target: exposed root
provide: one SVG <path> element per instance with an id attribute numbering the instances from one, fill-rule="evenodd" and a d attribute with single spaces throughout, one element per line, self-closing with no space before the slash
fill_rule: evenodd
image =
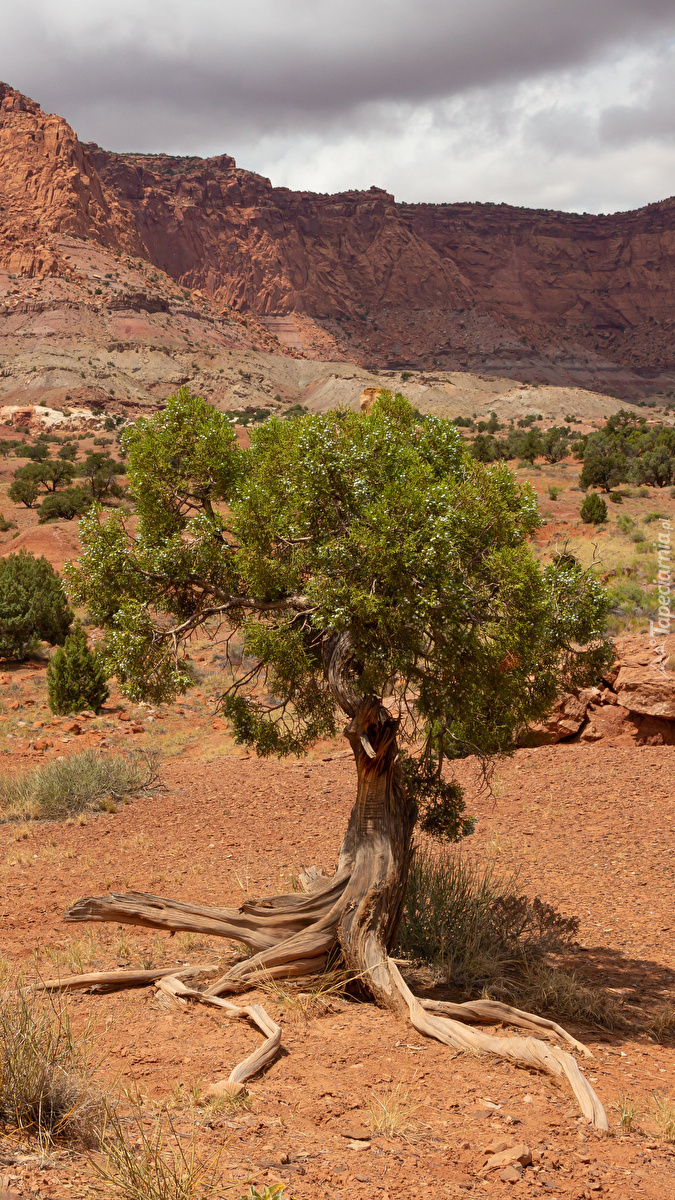
<path id="1" fill-rule="evenodd" d="M 582 1074 L 574 1058 L 566 1052 L 534 1038 L 496 1037 L 471 1029 L 461 1022 L 429 1012 L 408 988 L 394 963 L 389 959 L 388 968 L 393 983 L 407 1004 L 412 1024 L 418 1031 L 457 1049 L 492 1054 L 544 1072 L 558 1078 L 566 1077 L 583 1113 L 590 1123 L 602 1130 L 609 1130 L 609 1124 L 603 1107 L 592 1087 Z M 537 1018 L 532 1018 L 533 1025 Z"/>
<path id="2" fill-rule="evenodd" d="M 190 998 L 219 1008 L 230 1017 L 247 1017 L 265 1034 L 265 1041 L 249 1056 L 234 1067 L 227 1080 L 211 1085 L 206 1095 L 217 1096 L 226 1093 L 236 1095 L 242 1091 L 245 1080 L 256 1074 L 275 1058 L 281 1046 L 281 1029 L 269 1016 L 262 1006 L 255 1004 L 242 1007 L 187 986 L 183 979 L 199 975 L 216 973 L 217 968 L 212 967 L 187 966 L 154 970 L 103 972 L 46 981 L 39 985 L 45 991 L 99 988 L 105 986 L 106 990 L 152 984 L 175 1004 L 186 1003 Z"/>
<path id="3" fill-rule="evenodd" d="M 545 1030 L 554 1033 L 586 1057 L 593 1057 L 592 1052 L 582 1043 L 578 1041 L 562 1027 L 556 1023 L 537 1015 L 528 1013 L 500 1002 L 489 1000 L 478 1000 L 456 1004 L 433 1000 L 421 999 L 420 1002 L 425 1010 L 444 1016 L 452 1017 L 463 1022 L 494 1024 L 508 1024 L 518 1027 L 535 1030 Z"/>

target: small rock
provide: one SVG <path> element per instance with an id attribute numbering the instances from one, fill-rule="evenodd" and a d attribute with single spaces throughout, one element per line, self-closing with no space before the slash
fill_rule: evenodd
<path id="1" fill-rule="evenodd" d="M 62 731 L 67 734 L 75 736 L 80 735 L 82 731 L 81 726 L 75 721 L 68 721 L 62 727 Z"/>
<path id="2" fill-rule="evenodd" d="M 19 709 L 20 707 L 20 702 L 17 700 L 16 700 L 9 705 L 11 711 L 15 711 Z"/>
<path id="3" fill-rule="evenodd" d="M 523 1167 L 531 1164 L 532 1160 L 531 1152 L 528 1146 L 522 1143 L 510 1147 L 492 1155 L 486 1164 L 488 1170 L 497 1169 L 517 1164 Z"/>
<path id="4" fill-rule="evenodd" d="M 501 1171 L 498 1177 L 503 1181 L 509 1183 L 516 1183 L 522 1178 L 523 1172 L 522 1168 L 515 1166 L 508 1166 Z"/>
<path id="5" fill-rule="evenodd" d="M 371 1142 L 363 1140 L 352 1140 L 347 1143 L 347 1149 L 358 1151 L 367 1150 L 371 1149 Z"/>
<path id="6" fill-rule="evenodd" d="M 373 1131 L 356 1125 L 347 1125 L 340 1132 L 342 1136 L 349 1140 L 364 1141 L 370 1141 L 373 1135 Z"/>
<path id="7" fill-rule="evenodd" d="M 120 711 L 117 715 L 117 720 L 125 722 L 131 719 L 128 714 Z"/>
<path id="8" fill-rule="evenodd" d="M 497 1140 L 484 1147 L 484 1153 L 491 1155 L 499 1153 L 507 1149 L 509 1144 L 507 1140 Z"/>
<path id="9" fill-rule="evenodd" d="M 42 738 L 37 738 L 33 744 L 33 748 L 38 751 L 43 751 L 49 748 L 53 745 L 52 741 Z"/>
<path id="10" fill-rule="evenodd" d="M 132 733 L 144 733 L 144 725 L 137 723 L 133 723 L 130 728 Z"/>
<path id="11" fill-rule="evenodd" d="M 587 1164 L 591 1162 L 591 1157 L 589 1153 L 580 1151 L 575 1153 L 575 1157 L 582 1163 Z"/>

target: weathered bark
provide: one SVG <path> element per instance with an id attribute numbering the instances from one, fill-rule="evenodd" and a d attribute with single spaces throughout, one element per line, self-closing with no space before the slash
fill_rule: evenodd
<path id="1" fill-rule="evenodd" d="M 249 989 L 262 979 L 300 977 L 319 972 L 339 947 L 344 963 L 379 1005 L 409 1019 L 418 1031 L 459 1049 L 495 1054 L 568 1080 L 585 1116 L 599 1128 L 608 1128 L 603 1108 L 569 1053 L 531 1037 L 494 1037 L 468 1027 L 466 1022 L 500 1022 L 554 1034 L 588 1055 L 584 1047 L 553 1022 L 493 1002 L 479 1001 L 465 1006 L 419 1001 L 407 987 L 390 955 L 396 938 L 406 892 L 416 811 L 401 782 L 396 738 L 398 723 L 375 697 L 359 697 L 352 682 L 358 674 L 348 634 L 333 638 L 326 646 L 323 666 L 334 696 L 350 719 L 345 732 L 354 753 L 357 775 L 357 793 L 344 838 L 335 875 L 325 880 L 316 873 L 307 876 L 307 894 L 278 896 L 244 903 L 238 910 L 188 905 L 138 893 L 86 898 L 76 903 L 64 917 L 70 921 L 113 921 L 163 929 L 179 929 L 236 939 L 254 951 L 252 957 L 239 962 L 202 992 L 187 988 L 174 974 L 161 986 L 175 996 L 190 996 L 227 1007 L 223 994 Z M 276 1052 L 275 1033 L 254 1060 Z"/>

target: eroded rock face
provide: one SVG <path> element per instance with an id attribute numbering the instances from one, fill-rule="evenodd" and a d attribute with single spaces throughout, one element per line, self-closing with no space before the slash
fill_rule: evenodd
<path id="1" fill-rule="evenodd" d="M 59 274 L 61 267 L 58 253 L 49 242 L 49 235 L 60 232 L 92 239 L 102 245 L 141 254 L 143 249 L 129 214 L 120 205 L 115 195 L 106 188 L 73 130 L 61 117 L 44 113 L 36 103 L 0 82 L 0 263 L 15 274 L 34 275 Z"/>
<path id="2" fill-rule="evenodd" d="M 8 405 L 0 408 L 0 423 L 21 432 L 38 433 L 45 431 L 70 432 L 102 429 L 104 424 L 104 416 L 89 409 L 71 409 L 66 412 L 37 405 L 28 407 Z"/>
<path id="3" fill-rule="evenodd" d="M 67 233 L 144 258 L 192 291 L 245 312 L 258 314 L 293 352 L 283 322 L 294 313 L 318 330 L 311 355 L 398 367 L 410 365 L 474 371 L 634 396 L 675 382 L 672 348 L 675 319 L 675 199 L 636 211 L 605 216 L 565 214 L 486 204 L 402 205 L 380 188 L 325 196 L 273 187 L 269 180 L 238 167 L 228 154 L 207 158 L 107 153 L 94 144 L 82 145 L 66 122 L 4 84 L 0 89 L 0 266 L 22 275 L 60 275 L 67 271 L 50 236 Z"/>

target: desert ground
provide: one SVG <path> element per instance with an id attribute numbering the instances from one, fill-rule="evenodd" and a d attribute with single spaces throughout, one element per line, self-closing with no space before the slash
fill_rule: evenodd
<path id="1" fill-rule="evenodd" d="M 656 1019 L 675 1007 L 675 881 L 672 852 L 675 829 L 675 745 L 653 744 L 624 727 L 589 741 L 582 733 L 558 744 L 524 748 L 499 764 L 487 791 L 471 758 L 459 767 L 468 809 L 478 824 L 460 852 L 506 873 L 518 871 L 520 891 L 580 920 L 578 941 L 559 963 L 607 998 L 620 1016 L 614 1028 L 553 1016 L 591 1049 L 594 1058 L 580 1062 L 609 1113 L 610 1135 L 589 1129 L 567 1090 L 549 1079 L 494 1059 L 455 1052 L 421 1037 L 409 1025 L 338 988 L 323 995 L 294 985 L 264 987 L 241 1002 L 261 1002 L 282 1028 L 282 1053 L 249 1086 L 245 1103 L 208 1107 L 198 1102 L 208 1085 L 221 1079 L 261 1041 L 256 1030 L 219 1012 L 168 1002 L 151 987 L 107 994 L 73 993 L 67 1000 L 77 1030 L 92 1022 L 100 1085 L 137 1099 L 149 1128 L 157 1113 L 169 1112 L 178 1137 L 193 1138 L 204 1155 L 219 1150 L 224 1195 L 236 1197 L 281 1183 L 284 1197 L 301 1200 L 481 1195 L 664 1200 L 675 1193 L 675 1129 L 668 1138 L 657 1119 L 658 1103 L 675 1103 L 675 1039 Z M 217 648 L 202 640 L 191 647 L 196 687 L 173 705 L 131 705 L 114 686 L 101 716 L 53 717 L 46 704 L 46 651 L 21 664 L 0 663 L 0 770 L 9 776 L 90 747 L 103 754 L 145 750 L 159 753 L 162 790 L 71 822 L 0 823 L 1 956 L 8 970 L 51 978 L 84 971 L 191 963 L 225 968 L 242 949 L 219 939 L 63 922 L 64 911 L 81 896 L 136 890 L 207 905 L 238 904 L 246 897 L 292 889 L 303 866 L 333 869 L 356 785 L 352 756 L 341 739 L 316 745 L 306 759 L 260 760 L 235 744 L 216 709 L 223 664 Z M 603 527 L 584 526 L 579 519 L 578 462 L 516 468 L 536 488 L 544 521 L 536 542 L 544 558 L 567 546 L 586 563 L 596 558 L 609 586 L 628 580 L 649 587 L 651 514 L 675 515 L 668 489 L 632 489 Z M 67 1147 L 42 1148 L 27 1136 L 7 1131 L 0 1146 L 0 1196 L 59 1200 L 111 1195 L 84 1154 Z M 4 494 L 0 506 L 10 527 L 0 538 L 2 555 L 22 547 L 47 556 L 58 569 L 78 551 L 77 522 L 37 523 L 36 511 L 12 505 Z M 533 1160 L 513 1183 L 485 1165 L 492 1153 L 524 1144 Z M 617 635 L 641 638 L 647 623 L 637 597 L 615 617 Z M 436 998 L 460 998 L 412 964 L 416 989 Z M 647 552 L 616 524 L 623 513 L 646 533 Z M 3 493 L 22 461 L 10 456 L 0 464 Z M 93 433 L 80 443 L 81 451 L 94 448 Z"/>

